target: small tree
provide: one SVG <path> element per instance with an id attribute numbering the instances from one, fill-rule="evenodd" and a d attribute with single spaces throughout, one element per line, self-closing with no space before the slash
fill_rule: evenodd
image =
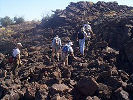
<path id="1" fill-rule="evenodd" d="M 5 17 L 0 19 L 0 21 L 1 25 L 5 27 L 9 25 L 13 24 L 13 22 L 9 16 L 5 16 Z"/>
<path id="2" fill-rule="evenodd" d="M 24 22 L 25 21 L 23 17 L 14 17 L 15 24 L 19 24 Z"/>

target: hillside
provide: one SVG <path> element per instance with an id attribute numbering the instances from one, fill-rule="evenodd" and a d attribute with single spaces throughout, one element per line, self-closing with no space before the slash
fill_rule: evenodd
<path id="1" fill-rule="evenodd" d="M 0 63 L 5 55 L 10 52 L 14 48 L 14 44 L 18 42 L 22 43 L 24 47 L 22 49 L 22 57 L 21 57 L 23 64 L 19 69 L 19 75 L 16 77 L 13 76 L 10 70 L 12 65 L 7 63 L 4 68 L 1 64 L 0 75 L 0 99 L 3 100 L 68 100 L 132 100 L 133 96 L 133 38 L 133 33 L 131 33 L 131 29 L 133 29 L 133 7 L 129 7 L 125 5 L 120 5 L 116 2 L 99 2 L 95 3 L 91 2 L 81 2 L 83 1 L 75 3 L 71 2 L 64 10 L 56 10 L 52 16 L 47 20 L 42 20 L 42 22 L 26 22 L 21 24 L 5 27 L 7 28 L 0 28 Z M 73 47 L 75 56 L 79 58 L 78 60 L 73 60 L 70 56 L 69 66 L 63 67 L 61 63 L 56 61 L 55 63 L 51 62 L 51 54 L 52 50 L 51 46 L 51 42 L 56 33 L 58 34 L 64 45 L 70 39 L 73 41 L 74 45 Z M 80 29 L 84 22 L 90 21 L 93 30 L 96 35 L 91 39 L 91 43 L 88 50 L 86 50 L 85 57 L 81 57 L 79 54 L 79 50 L 78 43 L 76 40 L 77 33 Z M 4 74 L 7 73 L 7 75 Z"/>

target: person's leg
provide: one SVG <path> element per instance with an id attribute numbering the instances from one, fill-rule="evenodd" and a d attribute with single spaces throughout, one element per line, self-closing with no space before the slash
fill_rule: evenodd
<path id="1" fill-rule="evenodd" d="M 60 51 L 59 47 L 56 48 L 56 53 L 57 61 L 59 61 Z"/>
<path id="2" fill-rule="evenodd" d="M 15 76 L 19 76 L 18 75 L 19 69 L 18 71 L 19 65 L 17 65 L 15 71 Z"/>
<path id="3" fill-rule="evenodd" d="M 85 39 L 83 39 L 82 42 L 82 52 L 84 56 L 85 46 Z"/>
<path id="4" fill-rule="evenodd" d="M 85 45 L 85 39 L 81 39 L 83 40 L 80 40 L 80 45 L 81 43 L 80 47 L 80 51 L 82 55 L 84 55 Z"/>
<path id="5" fill-rule="evenodd" d="M 56 53 L 57 61 L 59 61 L 59 52 Z"/>
<path id="6" fill-rule="evenodd" d="M 52 61 L 54 62 L 55 50 L 56 49 L 52 48 Z"/>
<path id="7" fill-rule="evenodd" d="M 62 58 L 63 66 L 65 66 L 65 53 L 62 52 Z"/>
<path id="8" fill-rule="evenodd" d="M 82 39 L 79 39 L 79 42 L 80 52 L 82 55 Z"/>
<path id="9" fill-rule="evenodd" d="M 18 75 L 18 72 L 19 60 L 16 59 L 14 62 L 12 70 L 13 75 L 16 75 L 14 76 Z"/>
<path id="10" fill-rule="evenodd" d="M 13 64 L 12 70 L 12 74 L 15 75 L 15 70 L 17 66 L 16 62 L 15 61 Z"/>
<path id="11" fill-rule="evenodd" d="M 68 55 L 66 55 L 65 60 L 65 65 L 68 66 Z"/>

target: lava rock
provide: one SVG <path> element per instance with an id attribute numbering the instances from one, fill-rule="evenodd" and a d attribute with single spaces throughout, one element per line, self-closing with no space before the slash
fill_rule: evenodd
<path id="1" fill-rule="evenodd" d="M 88 79 L 84 79 L 79 81 L 77 84 L 77 86 L 76 86 L 78 91 L 83 95 L 88 96 L 89 95 L 93 95 L 96 91 L 98 88 L 98 84 L 93 78 L 89 77 Z"/>

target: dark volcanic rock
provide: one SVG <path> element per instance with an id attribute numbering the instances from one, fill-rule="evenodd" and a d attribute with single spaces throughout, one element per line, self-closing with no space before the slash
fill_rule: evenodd
<path id="1" fill-rule="evenodd" d="M 71 89 L 69 87 L 64 84 L 54 84 L 53 86 L 52 84 L 51 91 L 54 91 L 54 93 L 59 92 L 59 93 L 62 92 L 67 92 Z"/>
<path id="2" fill-rule="evenodd" d="M 121 88 L 120 88 L 116 90 L 114 94 L 115 95 L 114 98 L 118 100 L 131 100 L 129 98 L 129 94 Z"/>
<path id="3" fill-rule="evenodd" d="M 101 100 L 96 96 L 92 97 L 88 96 L 86 99 L 87 100 Z"/>
<path id="4" fill-rule="evenodd" d="M 91 95 L 93 95 L 96 91 L 98 88 L 98 83 L 92 78 L 87 78 L 89 79 L 84 79 L 79 81 L 77 84 L 77 89 L 81 94 L 86 96 Z"/>
<path id="5" fill-rule="evenodd" d="M 116 2 L 103 2 L 99 1 L 97 3 L 82 1 L 76 3 L 72 2 L 63 10 L 55 10 L 53 15 L 48 18 L 44 18 L 41 23 L 27 22 L 21 24 L 13 25 L 5 27 L 5 32 L 0 29 L 0 82 L 0 99 L 21 100 L 86 100 L 106 100 L 110 99 L 119 100 L 128 100 L 130 95 L 132 97 L 133 87 L 133 75 L 131 75 L 133 71 L 133 51 L 133 39 L 132 41 L 133 33 L 132 31 L 133 27 L 133 7 L 123 6 L 125 5 L 120 5 Z M 73 57 L 69 56 L 69 66 L 63 67 L 61 59 L 58 63 L 55 56 L 55 62 L 51 62 L 52 49 L 51 44 L 52 40 L 55 35 L 59 35 L 62 41 L 63 45 L 67 43 L 70 39 L 73 43 L 74 55 L 78 58 L 73 60 Z M 85 55 L 81 57 L 79 50 L 79 45 L 77 39 L 77 35 L 83 24 L 87 22 L 87 21 L 91 22 L 92 29 L 94 33 L 90 40 L 89 46 L 85 48 Z M 17 76 L 14 76 L 12 73 L 13 64 L 8 63 L 8 56 L 4 56 L 12 51 L 16 42 L 22 42 L 23 46 L 21 54 L 22 64 L 19 68 L 19 72 Z M 6 30 L 12 30 L 13 34 L 8 35 Z"/>
<path id="6" fill-rule="evenodd" d="M 111 88 L 106 85 L 105 85 L 101 83 L 99 83 L 98 90 L 98 97 L 99 97 L 103 100 L 105 100 L 110 99 L 112 92 Z"/>

